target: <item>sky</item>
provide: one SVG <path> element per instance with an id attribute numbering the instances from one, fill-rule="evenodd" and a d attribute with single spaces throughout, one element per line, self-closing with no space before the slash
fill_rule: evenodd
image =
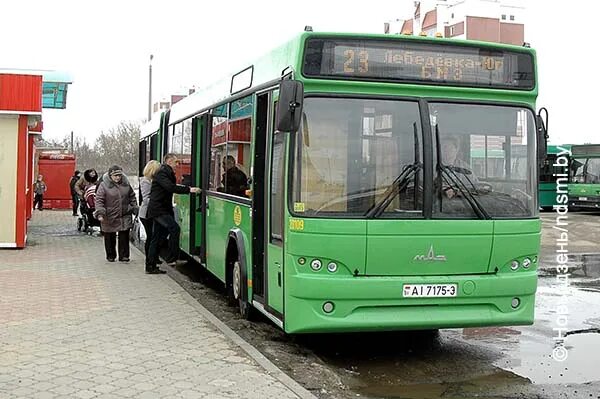
<path id="1" fill-rule="evenodd" d="M 68 91 L 67 110 L 43 110 L 44 129 L 43 136 L 48 139 L 61 139 L 72 132 L 92 143 L 100 133 L 118 125 L 123 120 L 144 121 L 148 111 L 148 74 L 149 56 L 153 53 L 153 102 L 169 94 L 175 94 L 191 86 L 202 87 L 248 65 L 251 61 L 299 33 L 309 24 L 316 31 L 336 31 L 382 33 L 384 22 L 411 16 L 413 0 L 371 0 L 367 2 L 328 0 L 305 0 L 301 2 L 231 0 L 227 2 L 106 0 L 97 2 L 54 0 L 4 0 L 0 6 L 0 36 L 3 40 L 0 56 L 0 68 L 51 69 L 70 71 L 74 81 Z M 581 110 L 593 110 L 600 87 L 600 70 L 596 61 L 598 49 L 597 27 L 600 4 L 593 0 L 550 1 L 538 0 L 522 0 L 526 7 L 525 38 L 538 53 L 539 94 L 537 105 L 548 107 L 550 142 L 555 143 L 600 142 L 599 132 Z"/>

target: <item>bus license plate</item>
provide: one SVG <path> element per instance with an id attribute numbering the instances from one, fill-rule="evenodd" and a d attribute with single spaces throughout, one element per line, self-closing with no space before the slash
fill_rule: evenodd
<path id="1" fill-rule="evenodd" d="M 587 201 L 588 199 L 588 197 L 579 197 L 579 200 L 582 201 Z"/>
<path id="2" fill-rule="evenodd" d="M 415 284 L 411 285 L 403 285 L 403 297 L 453 297 L 457 296 L 457 284 Z"/>

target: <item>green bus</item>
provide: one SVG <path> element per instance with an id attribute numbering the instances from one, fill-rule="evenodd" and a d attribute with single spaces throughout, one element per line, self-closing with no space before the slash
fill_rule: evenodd
<path id="1" fill-rule="evenodd" d="M 571 144 L 565 144 L 563 145 L 547 145 L 547 156 L 542 165 L 539 175 L 539 199 L 540 207 L 546 211 L 550 211 L 556 203 L 557 178 L 560 177 L 555 175 L 565 173 L 565 167 L 555 166 L 556 160 L 559 156 L 559 155 L 565 157 L 569 163 L 571 157 L 569 152 L 571 149 Z M 566 180 L 568 182 L 568 176 Z"/>
<path id="2" fill-rule="evenodd" d="M 596 144 L 585 144 L 583 145 L 572 145 L 571 150 L 570 177 L 568 192 L 569 200 L 569 207 L 577 209 L 600 209 L 600 145 Z"/>
<path id="3" fill-rule="evenodd" d="M 499 325 L 525 325 L 533 323 L 541 224 L 538 216 L 537 165 L 546 148 L 544 119 L 534 111 L 537 92 L 535 51 L 527 47 L 435 38 L 365 34 L 321 33 L 306 31 L 231 76 L 183 99 L 145 128 L 140 144 L 140 171 L 148 159 L 159 159 L 166 153 L 175 153 L 181 161 L 175 172 L 179 182 L 202 187 L 203 193 L 176 197 L 176 214 L 182 230 L 181 249 L 222 281 L 245 318 L 258 311 L 288 333 L 336 332 L 444 328 Z"/>

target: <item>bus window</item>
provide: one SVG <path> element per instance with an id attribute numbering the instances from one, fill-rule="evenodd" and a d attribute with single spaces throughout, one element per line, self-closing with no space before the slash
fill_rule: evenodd
<path id="1" fill-rule="evenodd" d="M 183 139 L 182 141 L 183 131 L 183 125 L 181 122 L 174 125 L 174 130 L 172 138 L 171 146 L 169 148 L 168 152 L 177 154 L 181 154 L 182 152 L 182 145 Z"/>
<path id="2" fill-rule="evenodd" d="M 526 162 L 535 158 L 533 153 L 535 146 L 527 146 L 527 142 L 534 142 L 535 129 L 531 112 L 522 108 L 512 107 L 466 104 L 430 103 L 430 114 L 435 116 L 434 131 L 440 140 L 439 147 L 442 158 L 439 164 L 443 166 L 437 170 L 435 187 L 438 193 L 434 198 L 434 211 L 438 216 L 461 217 L 475 217 L 475 212 L 470 202 L 477 201 L 480 208 L 492 217 L 529 216 L 535 212 L 537 188 L 532 186 L 530 176 L 535 176 L 535 162 Z"/>
<path id="3" fill-rule="evenodd" d="M 284 177 L 285 159 L 285 134 L 274 134 L 271 156 L 271 186 L 270 190 L 271 194 L 270 238 L 271 242 L 276 241 L 282 242 L 283 238 L 283 229 L 284 223 L 283 214 L 283 209 L 285 194 L 283 187 L 285 176 Z"/>
<path id="4" fill-rule="evenodd" d="M 164 142 L 164 146 L 163 151 L 167 151 L 163 153 L 163 157 L 165 154 L 170 152 L 171 147 L 172 149 L 172 144 L 174 132 L 174 127 L 173 125 L 169 125 L 167 129 L 167 136 Z"/>
<path id="5" fill-rule="evenodd" d="M 158 134 L 153 134 L 150 139 L 150 144 L 147 148 L 147 160 L 158 160 L 157 147 L 158 138 Z"/>
<path id="6" fill-rule="evenodd" d="M 382 205 L 382 217 L 408 217 L 421 215 L 422 206 L 422 134 L 417 102 L 380 100 L 307 98 L 304 105 L 303 123 L 297 136 L 295 169 L 293 187 L 294 203 L 302 204 L 300 212 L 307 216 L 342 217 L 349 215 L 364 216 L 377 206 Z"/>
<path id="7" fill-rule="evenodd" d="M 142 176 L 143 174 L 143 170 L 148 159 L 147 156 L 148 139 L 145 139 L 139 142 L 139 172 L 138 176 Z"/>
<path id="8" fill-rule="evenodd" d="M 539 182 L 542 183 L 552 182 L 556 182 L 556 178 L 554 174 L 564 173 L 564 168 L 559 166 L 554 165 L 557 158 L 557 154 L 548 154 L 540 171 L 539 178 Z"/>
<path id="9" fill-rule="evenodd" d="M 228 123 L 227 135 L 226 156 L 222 161 L 222 166 L 221 191 L 233 195 L 241 197 L 247 197 L 246 192 L 248 188 L 248 175 L 251 156 L 250 151 L 252 117 L 254 113 L 254 108 L 253 95 L 233 101 L 230 105 L 230 117 Z"/>
<path id="10" fill-rule="evenodd" d="M 579 183 L 596 184 L 600 183 L 600 158 L 584 158 L 578 157 L 572 161 L 572 166 L 573 176 L 572 183 Z"/>
<path id="11" fill-rule="evenodd" d="M 180 162 L 175 169 L 176 180 L 177 184 L 182 184 L 184 181 L 184 174 L 186 174 L 185 170 L 190 168 L 190 155 L 187 156 L 187 165 L 186 162 L 186 158 L 183 154 L 183 150 L 182 146 L 183 142 L 183 123 L 180 122 L 176 124 L 169 127 L 170 139 L 167 143 L 167 153 L 171 153 L 176 155 Z M 189 175 L 189 171 L 186 173 Z"/>
<path id="12" fill-rule="evenodd" d="M 227 121 L 228 121 L 227 114 L 228 104 L 223 104 L 213 110 L 213 116 L 211 140 L 211 158 L 209 174 L 209 190 L 214 191 L 223 191 L 219 190 L 222 186 L 221 182 L 222 172 L 222 164 L 227 154 L 226 147 Z"/>
<path id="13" fill-rule="evenodd" d="M 189 119 L 184 120 L 182 126 L 182 134 L 181 138 L 182 144 L 182 148 L 181 153 L 179 157 L 180 163 L 178 167 L 181 185 L 182 184 L 193 186 L 191 178 L 191 164 L 192 144 L 191 146 L 192 138 L 192 118 L 187 118 Z"/>

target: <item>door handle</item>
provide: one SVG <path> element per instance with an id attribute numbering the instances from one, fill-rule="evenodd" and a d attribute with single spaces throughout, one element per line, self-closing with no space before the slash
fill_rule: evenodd
<path id="1" fill-rule="evenodd" d="M 281 269 L 281 264 L 278 262 L 274 262 L 274 265 L 279 269 L 277 273 L 277 278 L 278 286 L 280 287 L 282 286 Z"/>

